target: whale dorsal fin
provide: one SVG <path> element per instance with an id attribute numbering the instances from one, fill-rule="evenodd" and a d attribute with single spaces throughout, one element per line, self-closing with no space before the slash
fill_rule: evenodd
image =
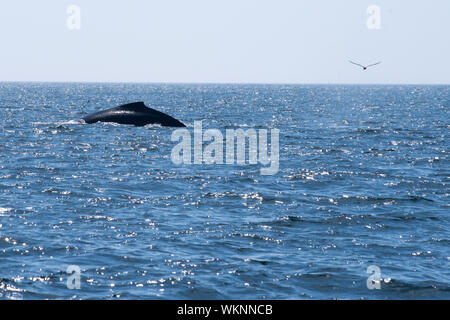
<path id="1" fill-rule="evenodd" d="M 132 103 L 126 104 L 116 107 L 115 109 L 118 110 L 122 110 L 139 111 L 147 111 L 151 108 L 148 108 L 144 103 L 144 102 L 136 102 Z"/>

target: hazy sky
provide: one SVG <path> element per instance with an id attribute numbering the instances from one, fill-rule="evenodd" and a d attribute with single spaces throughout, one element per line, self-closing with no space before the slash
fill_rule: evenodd
<path id="1" fill-rule="evenodd" d="M 0 2 L 0 81 L 78 81 L 141 82 L 314 83 L 450 83 L 450 0 L 340 0 L 158 0 L 15 0 Z M 81 10 L 81 30 L 69 30 L 67 7 L 77 5 Z M 369 29 L 366 22 L 370 16 L 366 11 L 370 5 L 377 5 L 381 10 L 380 29 Z M 350 59 L 366 64 L 382 60 L 381 64 L 364 72 L 359 68 L 348 63 Z"/>

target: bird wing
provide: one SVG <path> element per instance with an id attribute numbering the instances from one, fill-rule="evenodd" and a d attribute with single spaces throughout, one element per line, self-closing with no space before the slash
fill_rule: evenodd
<path id="1" fill-rule="evenodd" d="M 369 67 L 377 65 L 381 63 L 381 61 L 373 64 L 371 64 L 366 67 Z"/>
<path id="2" fill-rule="evenodd" d="M 366 67 L 362 65 L 349 60 L 350 63 L 354 64 L 363 68 L 364 68 Z"/>

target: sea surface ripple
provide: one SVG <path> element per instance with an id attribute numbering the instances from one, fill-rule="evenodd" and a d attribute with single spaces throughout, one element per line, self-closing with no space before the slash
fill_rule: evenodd
<path id="1" fill-rule="evenodd" d="M 450 203 L 449 198 L 450 86 L 324 85 L 285 85 L 0 83 L 0 299 L 409 299 L 450 298 Z M 187 124 L 191 131 L 194 120 L 203 120 L 203 129 L 251 128 L 280 130 L 280 169 L 276 175 L 263 176 L 260 172 L 261 165 L 175 165 L 171 160 L 173 129 L 154 126 L 138 127 L 101 123 L 89 125 L 76 121 L 86 114 L 133 101 L 143 101 L 149 106 L 167 113 Z M 79 266 L 81 271 L 81 289 L 68 289 L 69 265 Z M 367 288 L 368 266 L 381 268 L 380 290 Z"/>

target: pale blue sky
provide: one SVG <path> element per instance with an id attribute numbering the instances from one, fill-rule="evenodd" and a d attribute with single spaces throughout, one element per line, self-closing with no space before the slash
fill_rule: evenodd
<path id="1" fill-rule="evenodd" d="M 450 0 L 425 0 L 320 0 L 314 1 L 292 0 L 133 0 L 15 0 L 0 2 L 0 81 L 76 81 L 141 82 L 288 83 L 441 83 L 450 84 Z M 71 3 L 81 7 L 81 30 L 71 31 L 66 27 L 67 8 Z M 381 8 L 381 30 L 369 30 L 366 25 L 368 16 L 365 9 L 373 3 Z M 351 59 L 366 64 L 381 60 L 382 64 L 364 72 L 357 67 L 347 63 Z"/>

